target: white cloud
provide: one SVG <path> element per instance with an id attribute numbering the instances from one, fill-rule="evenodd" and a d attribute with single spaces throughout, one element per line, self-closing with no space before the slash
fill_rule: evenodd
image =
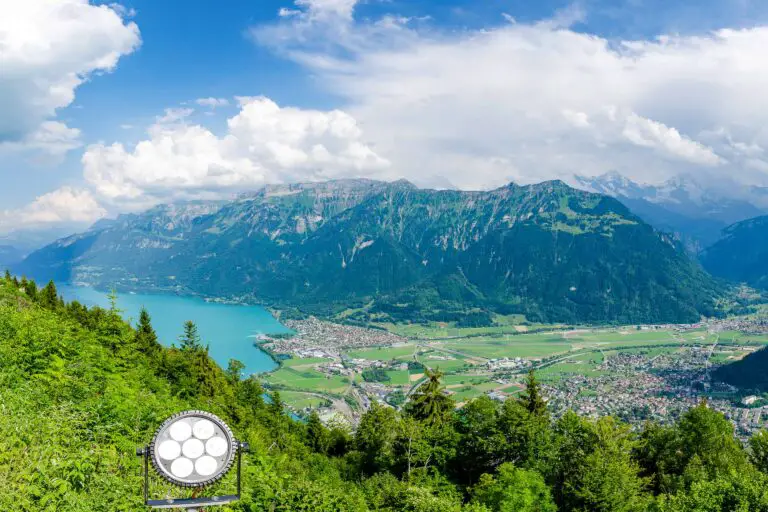
<path id="1" fill-rule="evenodd" d="M 358 0 L 296 0 L 297 7 L 305 7 L 308 15 L 315 18 L 338 17 L 345 19 L 351 19 L 353 12 Z"/>
<path id="2" fill-rule="evenodd" d="M 723 163 L 723 159 L 714 153 L 711 148 L 682 136 L 675 128 L 671 128 L 663 124 L 637 115 L 633 113 L 627 117 L 623 135 L 631 142 L 639 146 L 655 149 L 661 153 L 696 164 L 707 166 L 717 165 Z"/>
<path id="3" fill-rule="evenodd" d="M 207 98 L 201 98 L 196 100 L 195 103 L 201 106 L 209 108 L 214 109 L 218 107 L 224 107 L 229 105 L 229 101 L 225 98 L 219 98 L 209 97 Z"/>
<path id="4" fill-rule="evenodd" d="M 106 212 L 88 190 L 65 186 L 54 191 L 37 197 L 33 202 L 19 209 L 0 211 L 0 232 L 6 232 L 26 228 L 39 228 L 47 225 L 67 223 L 82 224 L 91 223 L 104 216 Z"/>
<path id="5" fill-rule="evenodd" d="M 295 4 L 299 12 L 272 25 L 253 28 L 252 38 L 305 66 L 331 92 L 341 97 L 346 111 L 365 127 L 366 136 L 399 174 L 425 185 L 450 183 L 463 188 L 492 187 L 511 179 L 526 182 L 568 176 L 574 173 L 596 174 L 615 169 L 633 178 L 656 182 L 678 173 L 708 170 L 768 184 L 768 174 L 755 172 L 755 149 L 768 146 L 768 67 L 763 56 L 768 45 L 768 27 L 721 31 L 697 36 L 666 36 L 651 40 L 629 41 L 611 40 L 566 28 L 584 18 L 580 9 L 565 10 L 552 19 L 533 23 L 505 23 L 475 31 L 444 31 L 434 26 L 359 20 L 350 16 L 318 17 L 303 3 Z M 728 129 L 734 139 L 706 138 L 704 132 Z"/>
<path id="6" fill-rule="evenodd" d="M 0 142 L 0 149 L 16 151 L 21 150 L 41 150 L 55 157 L 60 157 L 69 151 L 81 146 L 80 137 L 80 130 L 75 128 L 71 128 L 59 121 L 45 121 L 40 124 L 36 130 L 25 135 L 22 140 L 13 142 Z"/>
<path id="7" fill-rule="evenodd" d="M 241 110 L 227 121 L 227 132 L 219 137 L 203 126 L 182 122 L 188 113 L 183 109 L 170 109 L 148 131 L 148 138 L 130 149 L 117 142 L 111 145 L 96 144 L 88 147 L 82 158 L 85 179 L 100 199 L 119 209 L 140 209 L 159 202 L 179 199 L 220 197 L 268 183 L 321 180 L 354 176 L 373 176 L 386 177 L 389 164 L 364 142 L 362 131 L 354 119 L 342 111 L 320 111 L 281 107 L 265 97 L 238 98 Z"/>
<path id="8" fill-rule="evenodd" d="M 157 124 L 171 124 L 179 122 L 190 116 L 194 113 L 194 109 L 190 108 L 166 108 L 163 115 L 156 118 Z"/>
<path id="9" fill-rule="evenodd" d="M 122 17 L 127 11 L 119 12 L 108 6 L 90 5 L 87 0 L 0 0 L 0 113 L 0 143 L 17 144 L 45 149 L 55 153 L 74 147 L 70 137 L 75 133 L 59 121 L 50 124 L 58 109 L 68 106 L 74 101 L 76 88 L 96 72 L 113 70 L 121 56 L 131 53 L 140 43 L 139 30 L 133 22 L 126 23 Z"/>

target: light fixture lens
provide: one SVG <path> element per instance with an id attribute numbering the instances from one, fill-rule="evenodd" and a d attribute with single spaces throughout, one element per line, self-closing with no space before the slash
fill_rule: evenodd
<path id="1" fill-rule="evenodd" d="M 181 446 L 175 441 L 170 439 L 161 443 L 158 447 L 158 453 L 161 458 L 165 460 L 173 460 L 179 457 L 181 453 Z"/>
<path id="2" fill-rule="evenodd" d="M 213 423 L 206 419 L 195 422 L 193 429 L 193 433 L 195 437 L 202 440 L 206 440 L 213 436 L 215 432 L 215 427 Z"/>
<path id="3" fill-rule="evenodd" d="M 218 437 L 213 437 L 207 441 L 205 447 L 205 451 L 210 455 L 214 457 L 218 457 L 222 456 L 226 453 L 228 449 L 228 443 L 224 438 L 216 436 Z"/>
<path id="4" fill-rule="evenodd" d="M 199 457 L 203 454 L 204 450 L 203 442 L 197 439 L 193 438 L 185 441 L 182 447 L 182 451 L 185 457 L 191 459 L 195 459 Z"/>
<path id="5" fill-rule="evenodd" d="M 226 423 L 216 416 L 205 411 L 191 410 L 178 413 L 167 419 L 158 429 L 150 446 L 150 459 L 159 475 L 174 484 L 183 487 L 202 487 L 212 484 L 228 473 L 237 455 L 239 444 Z"/>
<path id="6" fill-rule="evenodd" d="M 216 472 L 218 464 L 214 458 L 206 455 L 201 457 L 195 461 L 195 468 L 196 472 L 202 476 L 209 476 Z"/>
<path id="7" fill-rule="evenodd" d="M 177 459 L 172 462 L 171 467 L 171 473 L 175 476 L 179 478 L 185 478 L 192 474 L 194 466 L 191 460 L 182 457 Z"/>
<path id="8" fill-rule="evenodd" d="M 170 435 L 175 441 L 182 442 L 188 439 L 191 435 L 192 431 L 191 427 L 188 422 L 182 419 L 174 423 L 170 428 Z"/>

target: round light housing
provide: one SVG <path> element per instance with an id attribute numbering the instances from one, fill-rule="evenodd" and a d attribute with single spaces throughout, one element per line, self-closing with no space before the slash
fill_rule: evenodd
<path id="1" fill-rule="evenodd" d="M 224 421 L 210 413 L 197 410 L 190 410 L 173 415 L 164 422 L 157 431 L 150 445 L 150 459 L 155 469 L 163 478 L 176 485 L 184 487 L 201 487 L 209 485 L 222 478 L 231 468 L 239 446 L 231 431 Z"/>

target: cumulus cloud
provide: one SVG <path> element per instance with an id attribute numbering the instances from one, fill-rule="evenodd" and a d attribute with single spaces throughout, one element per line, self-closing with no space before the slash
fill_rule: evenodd
<path id="1" fill-rule="evenodd" d="M 0 142 L 0 149 L 16 151 L 17 150 L 41 150 L 55 157 L 60 157 L 71 150 L 81 146 L 80 137 L 81 133 L 79 129 L 69 127 L 64 123 L 57 121 L 44 121 L 39 125 L 37 129 L 27 134 L 20 141 L 12 141 Z"/>
<path id="2" fill-rule="evenodd" d="M 768 45 L 768 26 L 721 31 L 692 36 L 662 36 L 648 40 L 612 40 L 568 28 L 585 17 L 580 9 L 563 10 L 548 21 L 505 23 L 475 31 L 447 31 L 391 16 L 376 20 L 354 19 L 352 4 L 339 11 L 317 3 L 296 2 L 294 13 L 273 24 L 252 29 L 252 39 L 305 66 L 331 92 L 341 97 L 345 110 L 366 128 L 366 136 L 399 174 L 425 185 L 450 184 L 464 188 L 488 188 L 512 179 L 523 182 L 616 170 L 636 179 L 656 182 L 681 172 L 717 172 L 755 183 L 768 183 L 768 174 L 758 171 L 764 157 L 756 148 L 768 147 L 768 73 L 763 54 Z M 709 136 L 717 131 L 727 131 L 730 138 Z"/>
<path id="3" fill-rule="evenodd" d="M 179 199 L 223 197 L 235 192 L 269 183 L 322 180 L 355 176 L 388 177 L 389 162 L 380 156 L 364 141 L 362 131 L 353 117 L 339 110 L 323 111 L 281 107 L 265 97 L 239 98 L 240 112 L 228 119 L 226 133 L 219 136 L 203 126 L 184 122 L 189 112 L 170 109 L 148 131 L 148 137 L 129 149 L 118 142 L 110 145 L 98 144 L 88 146 L 82 158 L 85 179 L 101 200 L 120 209 L 140 209 L 159 202 Z"/>
<path id="4" fill-rule="evenodd" d="M 54 2 L 47 0 L 0 0 L 0 113 L 0 143 L 22 148 L 44 149 L 58 154 L 75 146 L 73 136 L 77 135 L 76 131 L 53 119 L 57 110 L 74 102 L 76 88 L 95 73 L 113 70 L 121 56 L 131 53 L 140 43 L 139 30 L 135 23 L 122 19 L 127 13 L 105 5 L 92 5 L 86 0 L 61 0 Z"/>
<path id="5" fill-rule="evenodd" d="M 5 232 L 27 228 L 35 228 L 52 224 L 70 223 L 81 224 L 91 223 L 104 216 L 106 212 L 98 203 L 90 191 L 66 186 L 38 197 L 34 201 L 19 209 L 0 211 L 0 232 Z"/>

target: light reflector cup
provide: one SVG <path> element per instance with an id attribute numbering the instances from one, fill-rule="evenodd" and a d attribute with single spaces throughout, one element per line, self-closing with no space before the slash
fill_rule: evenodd
<path id="1" fill-rule="evenodd" d="M 200 487 L 208 485 L 222 478 L 232 466 L 238 446 L 230 429 L 220 418 L 207 412 L 193 410 L 176 414 L 164 422 L 157 431 L 150 447 L 150 459 L 157 472 L 164 478 L 172 483 L 184 487 Z"/>

